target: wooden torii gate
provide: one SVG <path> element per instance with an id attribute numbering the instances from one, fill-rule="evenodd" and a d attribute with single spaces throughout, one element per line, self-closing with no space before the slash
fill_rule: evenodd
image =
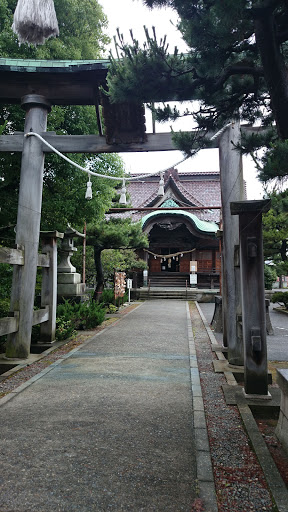
<path id="1" fill-rule="evenodd" d="M 22 152 L 21 170 L 16 239 L 16 244 L 24 248 L 25 254 L 25 264 L 14 272 L 11 301 L 11 311 L 19 311 L 19 328 L 17 332 L 9 335 L 7 346 L 7 357 L 29 357 L 30 346 L 40 227 L 44 162 L 45 153 L 52 151 L 35 137 L 24 137 L 27 132 L 34 132 L 39 134 L 60 152 L 67 153 L 90 153 L 166 151 L 175 149 L 170 134 L 146 134 L 143 106 L 123 104 L 118 108 L 110 105 L 101 94 L 101 86 L 105 86 L 109 61 L 29 61 L 13 59 L 0 59 L 0 102 L 7 104 L 21 104 L 26 112 L 24 132 L 0 136 L 0 151 Z M 239 221 L 237 215 L 232 217 L 229 203 L 244 200 L 244 191 L 241 155 L 233 148 L 240 140 L 240 127 L 238 123 L 231 123 L 225 130 L 214 137 L 212 147 L 219 147 L 222 204 L 224 261 L 223 268 L 224 283 L 223 292 L 224 326 L 224 344 L 228 346 L 228 359 L 231 365 L 243 365 L 243 342 L 239 327 L 241 312 L 240 285 L 240 272 L 237 263 L 237 253 L 239 245 Z M 57 135 L 46 132 L 47 116 L 52 105 L 95 105 L 99 131 L 99 135 Z M 104 116 L 107 132 L 107 139 L 103 136 L 99 108 L 101 101 L 104 109 Z M 129 113 L 127 117 L 129 123 L 124 125 L 125 113 Z M 261 395 L 265 395 L 265 391 L 261 386 Z M 266 339 L 262 344 L 265 353 Z M 121 126 L 119 130 L 119 118 Z"/>

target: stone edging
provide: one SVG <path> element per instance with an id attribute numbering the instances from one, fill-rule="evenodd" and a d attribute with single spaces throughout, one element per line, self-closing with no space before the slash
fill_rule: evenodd
<path id="1" fill-rule="evenodd" d="M 262 436 L 259 430 L 256 422 L 250 408 L 247 404 L 243 394 L 243 400 L 237 404 L 237 406 L 246 430 L 264 474 L 272 496 L 277 506 L 278 512 L 287 512 L 288 492 L 276 465 Z M 197 302 L 196 305 L 212 345 L 219 345 L 210 327 Z M 237 382 L 232 372 L 226 370 L 224 374 L 229 385 L 237 385 Z M 222 353 L 216 352 L 218 359 L 226 359 Z"/>
<path id="2" fill-rule="evenodd" d="M 190 373 L 191 377 L 192 403 L 194 423 L 195 446 L 196 454 L 196 468 L 197 480 L 200 497 L 205 504 L 205 510 L 212 512 L 217 512 L 218 510 L 214 481 L 214 477 L 210 452 L 210 450 L 202 394 L 194 339 L 188 301 L 186 303 L 188 338 L 190 358 Z"/>

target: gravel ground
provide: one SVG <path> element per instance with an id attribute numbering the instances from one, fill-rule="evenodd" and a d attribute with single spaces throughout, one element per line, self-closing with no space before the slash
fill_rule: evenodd
<path id="1" fill-rule="evenodd" d="M 277 420 L 273 419 L 258 419 L 257 421 L 258 427 L 275 462 L 277 466 L 283 480 L 288 489 L 288 456 L 284 450 L 281 444 L 275 434 L 275 429 L 277 425 Z"/>
<path id="2" fill-rule="evenodd" d="M 222 391 L 221 385 L 227 383 L 223 374 L 215 373 L 211 362 L 216 356 L 211 350 L 209 338 L 197 311 L 196 304 L 191 304 L 191 315 L 203 396 L 204 405 L 215 481 L 219 512 L 255 512 L 274 511 L 273 505 L 269 490 L 261 468 L 254 452 L 250 446 L 248 437 L 243 426 L 237 406 L 227 406 Z"/>

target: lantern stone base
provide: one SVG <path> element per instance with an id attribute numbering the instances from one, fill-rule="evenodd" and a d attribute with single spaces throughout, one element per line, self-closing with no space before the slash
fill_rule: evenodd
<path id="1" fill-rule="evenodd" d="M 78 273 L 58 273 L 57 279 L 58 285 L 61 284 L 77 284 L 81 283 L 81 275 Z"/>
<path id="2" fill-rule="evenodd" d="M 62 297 L 69 296 L 69 297 L 76 296 L 84 295 L 85 293 L 86 285 L 83 283 L 81 283 L 81 275 L 78 273 L 59 273 L 58 276 L 57 294 Z"/>
<path id="3" fill-rule="evenodd" d="M 276 434 L 286 451 L 288 453 L 288 369 L 277 369 L 277 374 L 276 381 L 281 391 L 280 411 L 278 423 L 276 429 Z"/>

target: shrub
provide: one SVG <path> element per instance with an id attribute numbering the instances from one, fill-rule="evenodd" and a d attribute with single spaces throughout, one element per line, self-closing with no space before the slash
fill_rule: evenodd
<path id="1" fill-rule="evenodd" d="M 271 298 L 271 302 L 276 303 L 283 304 L 286 310 L 287 309 L 288 311 L 288 292 L 275 292 Z"/>
<path id="2" fill-rule="evenodd" d="M 1 298 L 0 301 L 0 318 L 8 316 L 8 315 L 10 308 L 10 299 L 8 298 Z"/>
<path id="3" fill-rule="evenodd" d="M 112 288 L 110 289 L 104 289 L 102 294 L 99 300 L 99 303 L 107 305 L 115 303 L 114 302 L 114 289 Z"/>
<path id="4" fill-rule="evenodd" d="M 112 314 L 117 312 L 118 310 L 118 308 L 113 304 L 109 304 L 106 308 L 107 315 L 108 314 Z"/>
<path id="5" fill-rule="evenodd" d="M 269 265 L 264 265 L 264 279 L 265 289 L 267 290 L 271 290 L 274 282 L 275 282 L 277 278 L 277 274 L 275 268 Z"/>
<path id="6" fill-rule="evenodd" d="M 79 323 L 78 326 L 79 329 L 88 329 L 93 328 L 99 325 L 104 321 L 105 317 L 105 310 L 103 306 L 91 300 L 90 302 L 80 304 L 77 313 Z"/>
<path id="7" fill-rule="evenodd" d="M 57 322 L 56 337 L 59 341 L 65 339 L 71 336 L 75 332 L 75 328 L 81 330 L 94 328 L 102 323 L 105 318 L 105 310 L 102 305 L 101 305 L 91 300 L 81 303 L 75 303 L 65 300 L 63 304 L 58 305 L 57 310 Z"/>
<path id="8" fill-rule="evenodd" d="M 59 341 L 65 340 L 67 339 L 76 333 L 72 320 L 66 320 L 62 317 L 56 319 L 56 340 Z"/>
<path id="9" fill-rule="evenodd" d="M 5 298 L 10 298 L 13 272 L 13 266 L 9 264 L 0 264 L 0 294 L 2 299 Z"/>

